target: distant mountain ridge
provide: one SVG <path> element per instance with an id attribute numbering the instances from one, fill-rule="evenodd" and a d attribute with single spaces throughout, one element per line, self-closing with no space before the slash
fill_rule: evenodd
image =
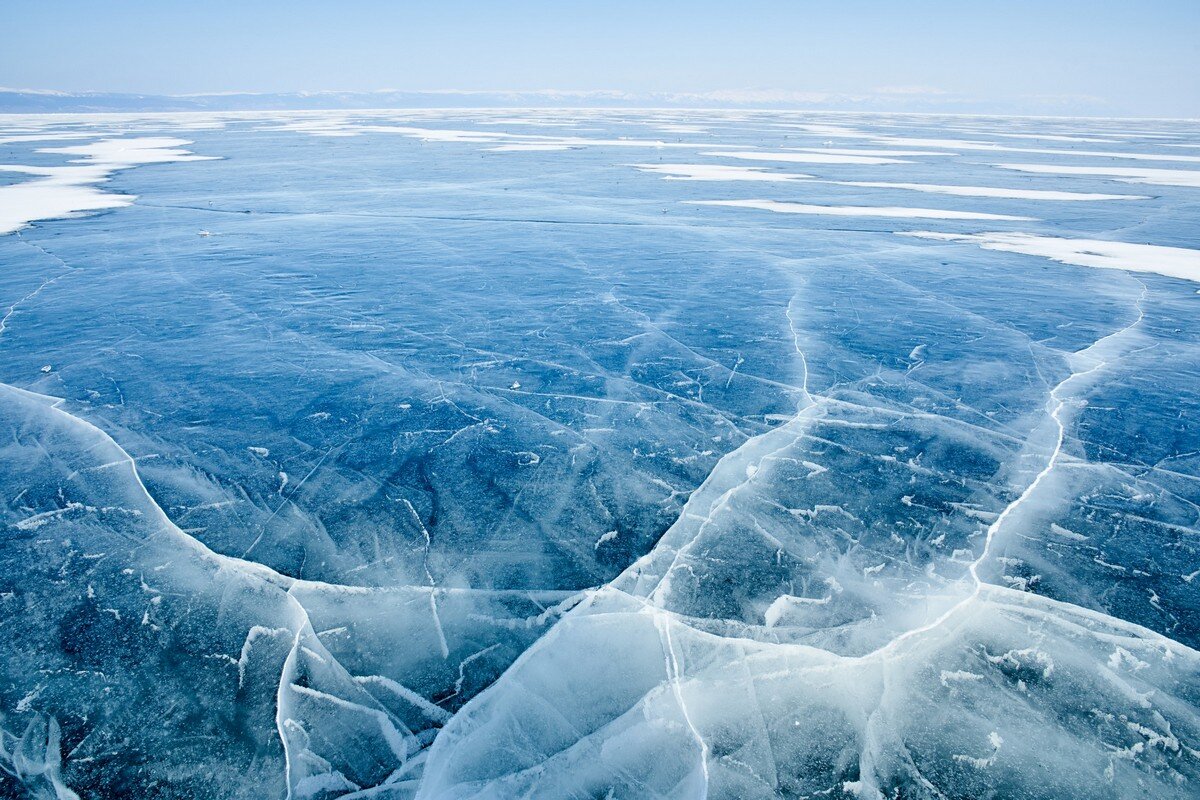
<path id="1" fill-rule="evenodd" d="M 182 95 L 163 95 L 101 92 L 67 92 L 0 89 L 0 113 L 173 111 L 300 110 L 424 107 L 442 107 L 601 105 L 619 105 L 632 103 L 632 96 L 617 92 L 499 92 L 409 91 L 345 92 L 332 91 L 277 93 L 240 92 Z"/>
<path id="2" fill-rule="evenodd" d="M 274 93 L 240 92 L 170 95 L 100 92 L 67 92 L 0 88 L 0 113 L 65 113 L 315 110 L 390 108 L 550 107 L 715 108 L 809 109 L 814 110 L 1018 114 L 1030 112 L 1028 104 L 1001 106 L 943 92 L 918 88 L 884 89 L 858 94 L 764 90 L 736 90 L 690 93 L 636 93 L 614 90 L 584 91 L 563 90 L 511 91 L 413 91 L 387 90 L 364 92 L 325 91 Z M 1104 114 L 1105 108 L 1094 98 L 1060 98 L 1035 112 L 1041 114 Z"/>

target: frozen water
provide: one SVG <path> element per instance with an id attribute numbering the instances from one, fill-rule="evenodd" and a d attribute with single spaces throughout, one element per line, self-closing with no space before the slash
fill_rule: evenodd
<path id="1" fill-rule="evenodd" d="M 897 207 L 840 206 L 804 204 L 763 199 L 747 199 L 743 200 L 713 200 L 689 201 L 695 205 L 710 205 L 757 209 L 785 213 L 861 217 L 978 220 L 1031 220 L 1027 217 L 945 209 Z"/>
<path id="2" fill-rule="evenodd" d="M 0 486 L 4 500 L 0 556 L 0 796 L 71 798 L 953 798 L 1194 797 L 1200 794 L 1200 255 L 1195 126 L 1169 122 L 551 109 L 0 117 Z M 998 153 L 1019 153 L 1029 164 L 996 164 Z"/>

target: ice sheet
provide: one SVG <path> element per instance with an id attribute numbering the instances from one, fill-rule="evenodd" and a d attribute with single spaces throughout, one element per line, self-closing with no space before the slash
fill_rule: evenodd
<path id="1" fill-rule="evenodd" d="M 0 240 L 0 797 L 172 797 L 202 800 L 572 797 L 745 798 L 1015 797 L 1194 798 L 1200 777 L 1200 429 L 1197 203 L 1190 170 L 1112 167 L 1200 142 L 1190 122 L 614 109 L 610 108 L 52 115 L 0 118 L 0 194 L 18 231 Z M 992 142 L 1038 148 L 1034 173 L 996 169 Z M 1167 179 L 1129 203 L 1108 179 Z M 1036 142 L 1100 141 L 1092 155 Z M 817 158 L 800 175 L 779 157 Z"/>

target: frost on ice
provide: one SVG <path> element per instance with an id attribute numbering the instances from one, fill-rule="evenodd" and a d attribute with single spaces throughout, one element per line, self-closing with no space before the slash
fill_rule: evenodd
<path id="1" fill-rule="evenodd" d="M 1200 382 L 1195 201 L 1194 130 L 1176 123 L 918 117 L 550 109 L 522 112 L 411 111 L 0 118 L 0 497 L 0 795 L 53 798 L 914 798 L 1195 797 L 1200 789 L 1200 557 Z M 1033 164 L 980 164 L 991 153 L 1020 153 Z"/>

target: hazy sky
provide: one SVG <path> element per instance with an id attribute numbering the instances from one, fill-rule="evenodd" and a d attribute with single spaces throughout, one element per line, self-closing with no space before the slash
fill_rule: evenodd
<path id="1" fill-rule="evenodd" d="M 426 2 L 222 0 L 195 2 L 127 0 L 0 0 L 0 85 L 19 88 L 112 91 L 165 94 L 234 91 L 421 89 L 616 89 L 635 93 L 775 91 L 813 108 L 850 97 L 865 107 L 971 107 L 975 110 L 1108 113 L 1115 115 L 1200 116 L 1200 0 L 1011 0 L 872 0 L 684 2 L 587 2 L 527 0 L 430 0 Z"/>

